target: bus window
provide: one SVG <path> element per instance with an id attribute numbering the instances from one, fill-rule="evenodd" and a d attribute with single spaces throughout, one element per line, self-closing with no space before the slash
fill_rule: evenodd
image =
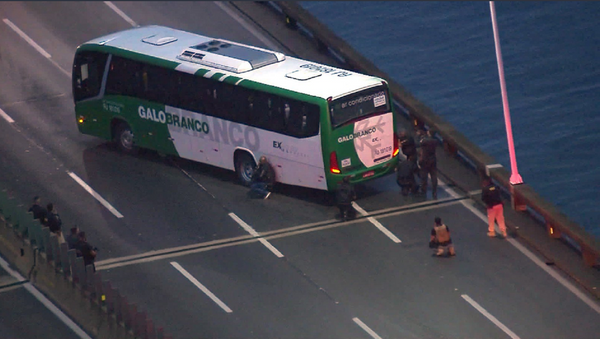
<path id="1" fill-rule="evenodd" d="M 371 115 L 389 112 L 391 109 L 386 86 L 384 85 L 368 89 L 354 94 L 353 94 L 334 100 L 330 105 L 330 115 L 333 128 L 336 128 L 348 122 Z"/>
<path id="2" fill-rule="evenodd" d="M 152 65 L 145 65 L 142 75 L 143 86 L 144 94 L 142 98 L 151 101 L 171 106 L 177 107 L 179 104 L 179 92 L 178 94 L 179 80 L 178 75 L 176 71 Z"/>
<path id="3" fill-rule="evenodd" d="M 279 97 L 275 96 L 268 96 L 267 99 L 267 114 L 269 122 L 269 129 L 276 132 L 280 133 L 284 131 L 285 127 L 284 120 L 284 115 L 282 110 L 282 106 Z"/>
<path id="4" fill-rule="evenodd" d="M 187 110 L 197 112 L 202 114 L 206 114 L 205 105 L 204 107 L 203 100 L 206 89 L 204 88 L 198 78 L 191 74 L 178 72 L 178 84 L 177 91 L 178 103 L 177 107 Z"/>
<path id="5" fill-rule="evenodd" d="M 106 92 L 107 95 L 120 95 L 140 98 L 144 98 L 143 82 L 143 65 L 138 62 L 113 55 L 107 79 Z"/>
<path id="6" fill-rule="evenodd" d="M 101 88 L 102 79 L 106 63 L 107 57 L 107 53 L 85 51 L 77 54 L 74 61 L 72 83 L 73 81 L 73 95 L 75 102 L 93 97 L 98 96 Z"/>
<path id="7" fill-rule="evenodd" d="M 288 123 L 286 132 L 292 136 L 301 137 L 309 137 L 318 134 L 319 124 L 319 111 L 317 106 L 310 104 L 292 101 L 289 103 L 284 104 L 286 111 L 289 111 Z"/>

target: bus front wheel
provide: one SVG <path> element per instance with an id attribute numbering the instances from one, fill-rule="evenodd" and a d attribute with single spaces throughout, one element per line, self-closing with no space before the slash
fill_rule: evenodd
<path id="1" fill-rule="evenodd" d="M 252 175 L 256 166 L 255 162 L 251 155 L 245 152 L 244 152 L 237 155 L 235 159 L 235 169 L 238 177 L 242 184 L 246 186 L 250 186 L 251 182 Z"/>
<path id="2" fill-rule="evenodd" d="M 114 136 L 114 140 L 116 143 L 118 148 L 123 152 L 129 154 L 133 154 L 137 153 L 137 148 L 134 144 L 134 136 L 132 131 L 129 125 L 122 122 L 116 127 Z"/>

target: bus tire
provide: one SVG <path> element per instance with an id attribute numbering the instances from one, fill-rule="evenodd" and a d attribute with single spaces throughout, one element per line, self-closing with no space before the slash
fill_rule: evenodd
<path id="1" fill-rule="evenodd" d="M 119 150 L 124 153 L 129 154 L 137 154 L 139 148 L 134 145 L 134 136 L 132 131 L 129 125 L 125 122 L 121 122 L 116 126 L 114 136 L 114 141 Z"/>
<path id="2" fill-rule="evenodd" d="M 252 175 L 256 166 L 256 164 L 253 158 L 249 153 L 245 152 L 241 152 L 235 155 L 235 170 L 238 177 L 241 183 L 245 186 L 250 186 L 251 182 Z"/>

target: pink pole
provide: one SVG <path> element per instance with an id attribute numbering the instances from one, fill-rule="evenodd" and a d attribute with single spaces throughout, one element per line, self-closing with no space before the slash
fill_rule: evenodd
<path id="1" fill-rule="evenodd" d="M 497 26 L 494 2 L 490 0 L 490 7 L 494 36 L 496 53 L 501 90 L 506 130 L 507 134 L 508 145 L 511 167 L 511 175 L 509 180 L 512 185 L 521 184 L 524 182 L 518 172 L 513 139 L 508 101 L 504 76 L 503 64 Z"/>

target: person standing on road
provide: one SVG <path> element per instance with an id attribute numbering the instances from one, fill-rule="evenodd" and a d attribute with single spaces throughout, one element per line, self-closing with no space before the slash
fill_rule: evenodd
<path id="1" fill-rule="evenodd" d="M 428 177 L 431 176 L 432 195 L 433 199 L 437 199 L 437 175 L 436 152 L 437 142 L 432 136 L 431 131 L 427 132 L 421 129 L 418 133 L 420 137 L 419 139 L 420 155 L 419 163 L 421 178 L 421 193 L 426 194 L 428 182 Z"/>
<path id="2" fill-rule="evenodd" d="M 416 160 L 417 154 L 416 145 L 415 140 L 413 136 L 408 134 L 405 130 L 401 130 L 398 135 L 398 139 L 402 152 L 406 157 L 407 159 L 411 157 L 413 155 Z"/>
<path id="3" fill-rule="evenodd" d="M 33 213 L 33 218 L 39 220 L 44 226 L 47 222 L 47 214 L 48 214 L 47 210 L 43 208 L 40 204 L 41 200 L 39 196 L 35 196 L 33 199 L 33 203 L 31 207 L 30 207 L 28 211 Z"/>
<path id="4" fill-rule="evenodd" d="M 399 162 L 396 168 L 397 183 L 401 188 L 401 192 L 405 197 L 409 193 L 416 193 L 418 190 L 418 186 L 415 179 L 415 174 L 418 173 L 418 167 L 415 159 L 415 155 L 411 155 L 405 160 Z"/>
<path id="5" fill-rule="evenodd" d="M 355 212 L 351 204 L 356 198 L 356 194 L 349 180 L 350 178 L 349 176 L 345 176 L 339 184 L 336 193 L 336 202 L 341 214 L 341 219 L 344 221 L 355 217 Z"/>
<path id="6" fill-rule="evenodd" d="M 94 262 L 97 254 L 97 249 L 89 244 L 87 240 L 85 232 L 81 231 L 78 235 L 79 239 L 77 244 L 75 248 L 76 248 L 77 256 L 82 256 L 86 270 L 88 265 L 92 265 L 93 271 L 94 272 L 96 271 Z"/>
<path id="7" fill-rule="evenodd" d="M 70 230 L 71 233 L 69 235 L 66 239 L 66 241 L 68 245 L 68 249 L 75 249 L 79 240 L 79 234 L 78 236 L 79 231 L 78 227 L 72 227 Z"/>
<path id="8" fill-rule="evenodd" d="M 262 155 L 259 160 L 259 163 L 252 174 L 251 193 L 253 192 L 259 195 L 264 199 L 267 199 L 270 195 L 272 191 L 273 187 L 275 183 L 275 172 L 274 170 L 267 160 L 266 156 Z"/>
<path id="9" fill-rule="evenodd" d="M 446 251 L 451 256 L 455 256 L 456 254 L 452 241 L 449 228 L 444 224 L 442 222 L 440 217 L 435 217 L 434 222 L 434 226 L 431 232 L 430 242 L 437 242 L 437 250 L 435 254 L 437 257 L 444 255 Z"/>
<path id="10" fill-rule="evenodd" d="M 496 237 L 495 226 L 495 222 L 497 222 L 502 235 L 505 239 L 507 237 L 507 233 L 505 223 L 503 211 L 503 204 L 500 193 L 499 188 L 495 186 L 490 178 L 486 176 L 483 181 L 482 200 L 487 205 L 488 227 L 488 237 Z"/>
<path id="11" fill-rule="evenodd" d="M 59 244 L 65 242 L 64 236 L 62 232 L 62 221 L 52 202 L 47 205 L 47 213 L 48 211 L 47 220 L 47 225 L 52 233 L 55 233 L 59 240 Z"/>

